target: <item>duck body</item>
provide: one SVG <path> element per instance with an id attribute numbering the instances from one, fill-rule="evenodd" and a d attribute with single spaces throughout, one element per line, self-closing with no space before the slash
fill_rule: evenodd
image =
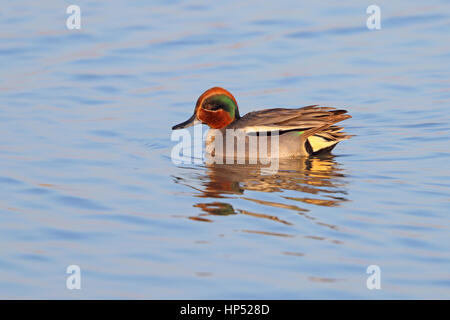
<path id="1" fill-rule="evenodd" d="M 214 87 L 204 92 L 198 99 L 193 116 L 188 120 L 173 127 L 173 130 L 184 128 L 200 123 L 206 124 L 211 128 L 206 139 L 206 150 L 216 156 L 229 155 L 231 150 L 238 157 L 243 155 L 238 142 L 240 138 L 245 147 L 245 158 L 260 158 L 263 153 L 266 157 L 286 158 L 294 158 L 321 154 L 330 152 L 338 143 L 351 137 L 343 132 L 343 128 L 334 124 L 352 117 L 344 110 L 339 110 L 329 107 L 321 107 L 317 105 L 313 105 L 300 108 L 275 108 L 251 112 L 241 117 L 236 100 L 229 91 L 219 87 Z M 235 143 L 226 143 L 231 137 Z"/>

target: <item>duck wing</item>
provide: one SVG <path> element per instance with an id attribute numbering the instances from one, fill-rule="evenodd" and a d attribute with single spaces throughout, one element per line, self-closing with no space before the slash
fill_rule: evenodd
<path id="1" fill-rule="evenodd" d="M 295 139 L 299 139 L 299 143 L 305 147 L 306 151 L 310 154 L 318 154 L 331 151 L 338 142 L 348 139 L 352 136 L 342 132 L 343 128 L 333 124 L 352 117 L 344 110 L 339 110 L 329 107 L 320 107 L 316 105 L 295 109 L 277 108 L 251 112 L 229 125 L 227 128 L 238 129 L 244 129 L 246 133 L 253 133 L 277 131 L 281 134 L 292 135 Z M 295 134 L 294 131 L 301 131 L 301 135 Z"/>
<path id="2" fill-rule="evenodd" d="M 226 128 L 235 129 L 244 129 L 246 133 L 255 132 L 279 131 L 304 130 L 323 127 L 323 129 L 328 128 L 333 124 L 352 117 L 344 110 L 339 110 L 329 107 L 320 107 L 316 105 L 299 108 L 290 109 L 284 108 L 280 108 L 268 109 L 251 112 L 231 124 Z M 315 129 L 313 133 L 318 133 Z"/>

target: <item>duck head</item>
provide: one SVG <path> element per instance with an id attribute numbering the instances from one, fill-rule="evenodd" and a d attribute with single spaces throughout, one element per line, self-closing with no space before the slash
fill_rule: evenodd
<path id="1" fill-rule="evenodd" d="M 207 90 L 198 98 L 193 115 L 186 121 L 172 127 L 172 130 L 175 130 L 189 127 L 201 123 L 205 124 L 214 129 L 220 129 L 224 128 L 234 121 L 240 118 L 237 102 L 230 92 L 220 87 L 214 87 Z"/>

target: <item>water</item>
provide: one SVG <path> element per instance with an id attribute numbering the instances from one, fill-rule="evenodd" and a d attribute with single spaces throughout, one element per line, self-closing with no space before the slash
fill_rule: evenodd
<path id="1" fill-rule="evenodd" d="M 0 298 L 267 298 L 271 299 L 328 298 L 450 298 L 449 214 L 450 204 L 450 131 L 450 6 L 448 2 L 380 1 L 382 30 L 369 31 L 366 26 L 366 4 L 360 2 L 303 4 L 284 0 L 271 3 L 233 1 L 217 4 L 174 1 L 75 1 L 82 9 L 82 30 L 66 30 L 66 4 L 59 1 L 16 1 L 1 4 L 0 25 Z M 353 117 L 343 123 L 353 138 L 339 144 L 330 157 L 283 162 L 278 176 L 261 176 L 255 167 L 189 165 L 177 166 L 171 162 L 171 126 L 190 117 L 197 97 L 211 86 L 224 86 L 237 97 L 241 114 L 269 107 L 295 107 L 312 104 L 345 107 Z M 79 265 L 82 271 L 82 290 L 66 289 L 66 266 Z M 381 290 L 367 290 L 367 266 L 378 265 L 381 270 Z"/>

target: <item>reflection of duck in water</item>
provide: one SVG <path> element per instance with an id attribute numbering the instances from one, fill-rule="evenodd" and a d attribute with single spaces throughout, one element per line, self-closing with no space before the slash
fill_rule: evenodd
<path id="1" fill-rule="evenodd" d="M 228 128 L 240 132 L 245 135 L 246 157 L 258 158 L 258 153 L 261 157 L 261 151 L 251 147 L 252 136 L 262 136 L 277 132 L 277 150 L 272 148 L 273 144 L 266 148 L 271 151 L 267 156 L 279 158 L 291 158 L 312 155 L 316 155 L 331 151 L 339 142 L 351 137 L 341 131 L 343 128 L 334 124 L 351 117 L 346 110 L 338 110 L 328 107 L 320 107 L 316 105 L 296 109 L 276 108 L 251 112 L 241 117 L 239 113 L 237 102 L 230 92 L 222 88 L 215 87 L 206 91 L 199 97 L 193 114 L 190 119 L 173 127 L 172 130 L 186 128 L 199 123 L 203 123 L 216 130 L 210 130 L 206 146 L 211 150 L 225 154 L 226 145 L 223 139 L 217 139 L 217 134 L 224 138 L 229 132 Z M 273 140 L 265 138 L 269 144 Z"/>
<path id="2" fill-rule="evenodd" d="M 331 194 L 344 192 L 337 187 L 342 185 L 341 179 L 344 175 L 339 168 L 339 166 L 331 155 L 326 158 L 308 157 L 289 160 L 281 160 L 279 164 L 279 169 L 276 175 L 261 175 L 260 172 L 261 165 L 238 165 L 214 164 L 207 166 L 206 175 L 199 178 L 203 181 L 204 189 L 199 197 L 220 197 L 225 194 L 243 194 L 245 190 L 269 192 L 278 192 L 286 190 L 294 190 L 310 194 Z M 339 197 L 336 202 L 343 201 Z M 329 205 L 334 204 L 331 201 Z"/>
<path id="3" fill-rule="evenodd" d="M 177 182 L 187 185 L 196 190 L 195 196 L 203 198 L 214 198 L 219 199 L 236 198 L 266 206 L 287 209 L 312 219 L 307 213 L 308 209 L 301 207 L 302 204 L 330 207 L 337 206 L 346 201 L 345 176 L 332 155 L 325 157 L 305 157 L 298 159 L 290 159 L 280 160 L 278 173 L 274 175 L 260 175 L 260 165 L 220 165 L 216 164 L 208 165 L 205 170 L 200 173 L 190 170 L 185 177 L 177 177 Z M 204 211 L 199 217 L 190 217 L 196 220 L 208 220 L 205 216 L 244 214 L 262 218 L 266 218 L 287 224 L 289 223 L 273 215 L 252 212 L 242 209 L 236 208 L 222 200 L 205 203 L 198 203 L 194 206 Z M 255 197 L 243 196 L 247 191 L 255 191 L 275 193 L 279 193 L 283 201 L 278 202 L 262 200 L 263 197 Z M 283 196 L 282 192 L 289 193 Z"/>

